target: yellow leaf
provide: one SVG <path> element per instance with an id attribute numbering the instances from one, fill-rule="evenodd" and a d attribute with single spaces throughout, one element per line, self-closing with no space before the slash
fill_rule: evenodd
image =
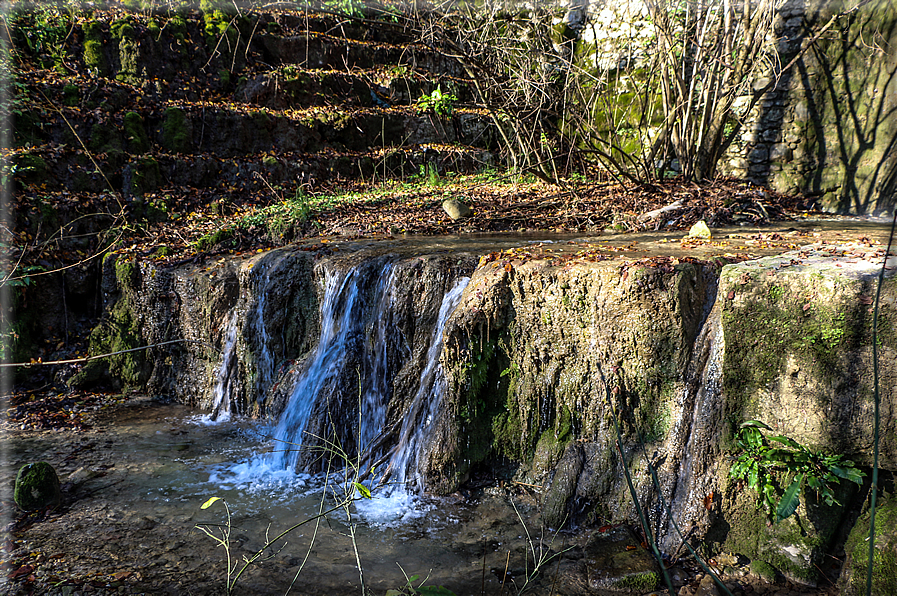
<path id="1" fill-rule="evenodd" d="M 217 497 L 212 497 L 207 500 L 201 507 L 202 511 L 208 508 L 218 500 L 220 500 L 220 497 L 215 496 Z"/>

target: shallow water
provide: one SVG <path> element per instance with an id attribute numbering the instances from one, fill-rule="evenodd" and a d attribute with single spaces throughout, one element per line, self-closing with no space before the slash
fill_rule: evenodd
<path id="1" fill-rule="evenodd" d="M 234 560 L 250 556 L 281 531 L 335 505 L 332 491 L 323 491 L 324 478 L 283 472 L 264 473 L 256 464 L 261 453 L 276 446 L 265 438 L 271 428 L 257 421 L 237 419 L 210 424 L 186 408 L 134 398 L 85 433 L 17 431 L 8 446 L 7 482 L 22 463 L 47 460 L 58 470 L 66 491 L 64 506 L 24 532 L 17 552 L 45 559 L 35 570 L 36 582 L 90 576 L 114 583 L 115 574 L 130 573 L 122 582 L 130 591 L 185 593 L 214 593 L 223 588 L 227 553 L 194 526 L 206 523 L 214 531 L 225 529 L 227 513 L 221 501 L 202 511 L 200 507 L 212 495 L 224 500 L 231 515 L 230 543 Z M 530 546 L 559 549 L 572 538 L 540 529 L 535 494 L 525 487 L 485 489 L 469 502 L 461 494 L 434 500 L 383 487 L 374 489 L 372 498 L 307 523 L 276 543 L 274 557 L 250 568 L 237 584 L 250 594 L 283 594 L 308 556 L 292 590 L 302 594 L 329 594 L 359 590 L 361 581 L 349 529 L 353 524 L 365 584 L 377 594 L 405 585 L 404 573 L 428 578 L 427 585 L 445 585 L 457 593 L 499 593 L 505 563 L 519 586 L 532 565 Z M 576 559 L 565 556 L 560 567 L 551 568 L 560 578 L 575 572 Z"/>

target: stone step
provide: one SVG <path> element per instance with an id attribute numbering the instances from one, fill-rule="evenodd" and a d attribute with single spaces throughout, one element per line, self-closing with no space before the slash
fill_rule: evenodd
<path id="1" fill-rule="evenodd" d="M 464 68 L 456 61 L 411 40 L 408 35 L 385 35 L 374 30 L 358 39 L 344 36 L 341 28 L 318 26 L 319 32 L 312 28 L 317 21 L 309 21 L 309 28 L 273 26 L 269 28 L 263 23 L 243 24 L 228 35 L 206 35 L 202 21 L 194 13 L 179 21 L 163 18 L 152 19 L 144 15 L 129 15 L 126 26 L 120 21 L 111 24 L 83 20 L 74 28 L 65 48 L 67 71 L 76 71 L 87 77 L 117 80 L 139 87 L 144 94 L 160 94 L 165 81 L 202 81 L 201 96 L 228 93 L 244 76 L 248 80 L 276 66 L 292 65 L 302 68 L 346 71 L 399 66 L 440 76 L 464 77 Z M 398 43 L 391 43 L 383 39 L 392 39 Z"/>
<path id="2" fill-rule="evenodd" d="M 488 116 L 480 110 L 458 109 L 450 116 L 440 116 L 411 107 L 372 108 L 358 107 L 345 110 L 323 106 L 294 110 L 257 110 L 238 104 L 169 102 L 165 107 L 136 107 L 128 113 L 124 110 L 108 113 L 98 110 L 88 111 L 73 107 L 50 113 L 16 115 L 16 144 L 40 145 L 50 143 L 79 146 L 72 129 L 91 150 L 97 152 L 124 151 L 135 154 L 158 150 L 191 154 L 210 153 L 218 157 L 232 157 L 268 151 L 303 152 L 311 153 L 328 148 L 359 151 L 372 148 L 454 143 L 487 149 L 495 147 L 495 131 Z"/>
<path id="3" fill-rule="evenodd" d="M 262 60 L 271 65 L 291 64 L 311 69 L 349 69 L 356 68 L 367 69 L 391 65 L 399 65 L 462 78 L 465 74 L 463 66 L 455 59 L 434 51 L 421 44 L 398 45 L 347 39 L 325 34 L 310 33 L 301 35 L 285 36 L 262 34 L 253 39 L 251 48 L 259 52 Z"/>
<path id="4" fill-rule="evenodd" d="M 307 184 L 313 188 L 322 183 L 363 179 L 372 181 L 407 177 L 421 173 L 425 166 L 432 163 L 440 176 L 449 172 L 470 173 L 495 165 L 495 156 L 489 151 L 481 148 L 444 145 L 410 146 L 359 151 L 324 149 L 314 153 L 272 151 L 261 154 L 227 158 L 206 154 L 188 155 L 164 153 L 136 156 L 120 152 L 107 152 L 94 155 L 93 160 L 81 149 L 46 145 L 12 156 L 17 170 L 14 178 L 20 192 L 100 193 L 111 189 L 127 197 L 172 188 L 216 189 L 228 193 L 269 191 L 271 187 L 295 188 Z M 95 170 L 98 165 L 105 177 Z"/>
<path id="5" fill-rule="evenodd" d="M 435 74 L 425 71 L 399 66 L 348 72 L 344 70 L 302 69 L 290 65 L 249 77 L 238 85 L 232 96 L 235 101 L 277 109 L 291 108 L 314 105 L 355 105 L 367 107 L 385 107 L 415 104 L 423 95 L 429 95 L 438 89 L 455 97 L 454 105 L 474 104 L 473 83 L 470 79 Z"/>

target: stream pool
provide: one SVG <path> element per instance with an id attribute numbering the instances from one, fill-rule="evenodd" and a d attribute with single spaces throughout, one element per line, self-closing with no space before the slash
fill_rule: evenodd
<path id="1" fill-rule="evenodd" d="M 214 495 L 224 500 L 231 515 L 230 541 L 232 565 L 262 548 L 266 539 L 335 505 L 333 491 L 323 491 L 324 477 L 260 470 L 253 462 L 273 444 L 266 439 L 268 427 L 258 421 L 239 419 L 210 424 L 183 406 L 157 403 L 147 398 L 134 397 L 98 415 L 92 427 L 82 432 L 16 431 L 15 440 L 5 441 L 8 463 L 3 484 L 10 487 L 20 464 L 43 459 L 54 465 L 63 483 L 64 503 L 59 509 L 27 528 L 10 547 L 17 561 L 30 560 L 34 565 L 34 585 L 94 583 L 94 589 L 130 593 L 223 594 L 227 566 L 225 550 L 195 526 L 204 524 L 217 533 L 226 528 L 227 513 L 221 501 L 202 511 L 201 504 Z M 249 567 L 237 583 L 236 594 L 284 594 L 295 578 L 292 594 L 363 593 L 349 528 L 354 524 L 364 583 L 374 595 L 402 587 L 415 574 L 428 585 L 443 585 L 458 594 L 499 594 L 507 565 L 506 594 L 521 589 L 533 567 L 533 548 L 538 559 L 574 547 L 541 567 L 545 571 L 528 586 L 538 592 L 586 581 L 581 568 L 583 535 L 573 536 L 540 528 L 536 489 L 516 486 L 490 486 L 436 499 L 376 487 L 371 498 L 333 511 L 317 523 L 310 521 L 275 544 L 275 555 Z"/>

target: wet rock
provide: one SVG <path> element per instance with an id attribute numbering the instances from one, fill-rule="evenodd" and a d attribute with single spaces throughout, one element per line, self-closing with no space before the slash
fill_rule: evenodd
<path id="1" fill-rule="evenodd" d="M 544 499 L 543 510 L 543 517 L 547 525 L 551 528 L 562 528 L 569 520 L 571 515 L 567 505 L 575 492 L 579 475 L 583 467 L 583 455 L 581 447 L 576 444 L 569 444 L 558 466 Z"/>
<path id="2" fill-rule="evenodd" d="M 14 499 L 17 505 L 25 511 L 32 511 L 49 507 L 55 507 L 59 505 L 62 497 L 60 482 L 55 470 L 49 463 L 42 461 L 25 465 L 20 468 L 16 478 L 14 490 Z"/>
<path id="3" fill-rule="evenodd" d="M 643 594 L 651 591 L 657 586 L 659 578 L 656 563 L 648 551 L 637 546 L 638 541 L 626 528 L 618 528 L 606 533 L 594 536 L 584 548 L 584 554 L 589 586 L 593 590 L 606 590 L 618 592 Z"/>
<path id="4" fill-rule="evenodd" d="M 695 596 L 721 596 L 722 592 L 720 590 L 713 577 L 708 574 L 702 578 L 696 591 L 694 592 Z"/>

